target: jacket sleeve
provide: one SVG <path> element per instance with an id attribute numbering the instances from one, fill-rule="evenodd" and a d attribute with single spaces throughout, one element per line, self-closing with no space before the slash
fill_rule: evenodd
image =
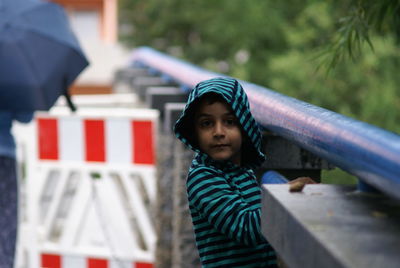
<path id="1" fill-rule="evenodd" d="M 193 170 L 189 173 L 187 184 L 187 188 L 189 204 L 195 207 L 202 216 L 216 229 L 230 238 L 248 246 L 253 246 L 266 241 L 261 232 L 260 222 L 261 212 L 260 206 L 256 209 L 252 208 L 249 204 L 242 199 L 240 195 L 233 190 L 224 177 L 220 175 L 213 169 L 206 167 L 200 167 Z"/>

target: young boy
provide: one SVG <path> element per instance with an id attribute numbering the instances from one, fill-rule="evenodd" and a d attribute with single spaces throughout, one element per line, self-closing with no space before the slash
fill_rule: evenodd
<path id="1" fill-rule="evenodd" d="M 251 114 L 247 97 L 240 84 L 233 78 L 213 78 L 199 83 L 191 92 L 186 106 L 174 129 L 176 136 L 185 144 L 197 153 L 189 170 L 187 181 L 187 191 L 190 210 L 196 238 L 196 243 L 203 267 L 276 267 L 276 261 L 275 252 L 262 235 L 260 226 L 261 206 L 260 189 L 256 180 L 253 170 L 263 162 L 265 157 L 261 150 L 261 134 L 257 124 Z"/>

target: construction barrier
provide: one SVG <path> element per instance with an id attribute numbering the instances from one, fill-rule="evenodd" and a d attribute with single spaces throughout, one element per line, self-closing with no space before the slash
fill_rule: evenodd
<path id="1" fill-rule="evenodd" d="M 92 258 L 86 258 L 70 256 L 63 256 L 52 254 L 41 254 L 41 263 L 43 267 L 49 267 L 60 268 L 64 267 L 85 268 L 106 268 L 121 267 L 144 268 L 151 268 L 154 266 L 150 263 L 140 262 L 122 262 L 110 261 L 106 259 Z"/>
<path id="2" fill-rule="evenodd" d="M 65 162 L 106 163 L 137 164 L 145 164 L 154 165 L 154 139 L 153 135 L 154 123 L 150 120 L 123 118 L 106 118 L 94 116 L 84 117 L 57 117 L 50 115 L 38 115 L 37 120 L 38 130 L 39 160 L 53 160 Z"/>
<path id="3" fill-rule="evenodd" d="M 107 267 L 130 267 L 145 268 L 152 267 L 154 262 L 154 250 L 156 238 L 152 212 L 156 195 L 156 135 L 158 127 L 158 111 L 149 109 L 101 108 L 82 108 L 77 114 L 73 114 L 65 108 L 56 108 L 47 113 L 37 113 L 33 124 L 25 128 L 17 139 L 22 140 L 25 146 L 23 150 L 27 156 L 25 160 L 26 181 L 24 182 L 19 237 L 17 267 L 77 268 L 82 267 L 100 268 Z"/>

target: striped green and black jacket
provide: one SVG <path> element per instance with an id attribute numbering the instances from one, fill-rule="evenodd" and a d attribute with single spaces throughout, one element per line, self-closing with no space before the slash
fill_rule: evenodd
<path id="1" fill-rule="evenodd" d="M 190 148 L 197 153 L 189 170 L 187 181 L 188 200 L 196 238 L 196 243 L 203 267 L 276 267 L 276 254 L 261 233 L 260 221 L 261 217 L 260 189 L 254 174 L 253 169 L 261 164 L 265 158 L 261 150 L 261 134 L 257 124 L 251 114 L 247 97 L 237 80 L 229 78 L 216 78 L 199 83 L 192 91 L 182 115 L 176 124 L 174 130 L 177 137 Z M 239 121 L 247 142 L 242 145 L 242 155 L 244 160 L 241 166 L 237 166 L 228 161 L 215 161 L 197 147 L 192 137 L 196 135 L 192 131 L 193 114 L 199 99 L 209 92 L 220 94 L 232 108 Z"/>
<path id="2" fill-rule="evenodd" d="M 205 154 L 199 154 L 193 161 L 188 175 L 187 186 L 189 205 L 196 237 L 196 242 L 203 267 L 266 267 L 275 263 L 275 253 L 260 233 L 260 190 L 252 170 L 239 167 L 232 164 L 222 165 L 211 160 Z"/>

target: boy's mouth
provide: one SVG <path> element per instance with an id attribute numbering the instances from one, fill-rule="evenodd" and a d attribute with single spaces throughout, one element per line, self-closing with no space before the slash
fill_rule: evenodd
<path id="1" fill-rule="evenodd" d="M 230 146 L 227 144 L 215 144 L 211 146 L 213 147 L 211 148 L 222 148 Z"/>

